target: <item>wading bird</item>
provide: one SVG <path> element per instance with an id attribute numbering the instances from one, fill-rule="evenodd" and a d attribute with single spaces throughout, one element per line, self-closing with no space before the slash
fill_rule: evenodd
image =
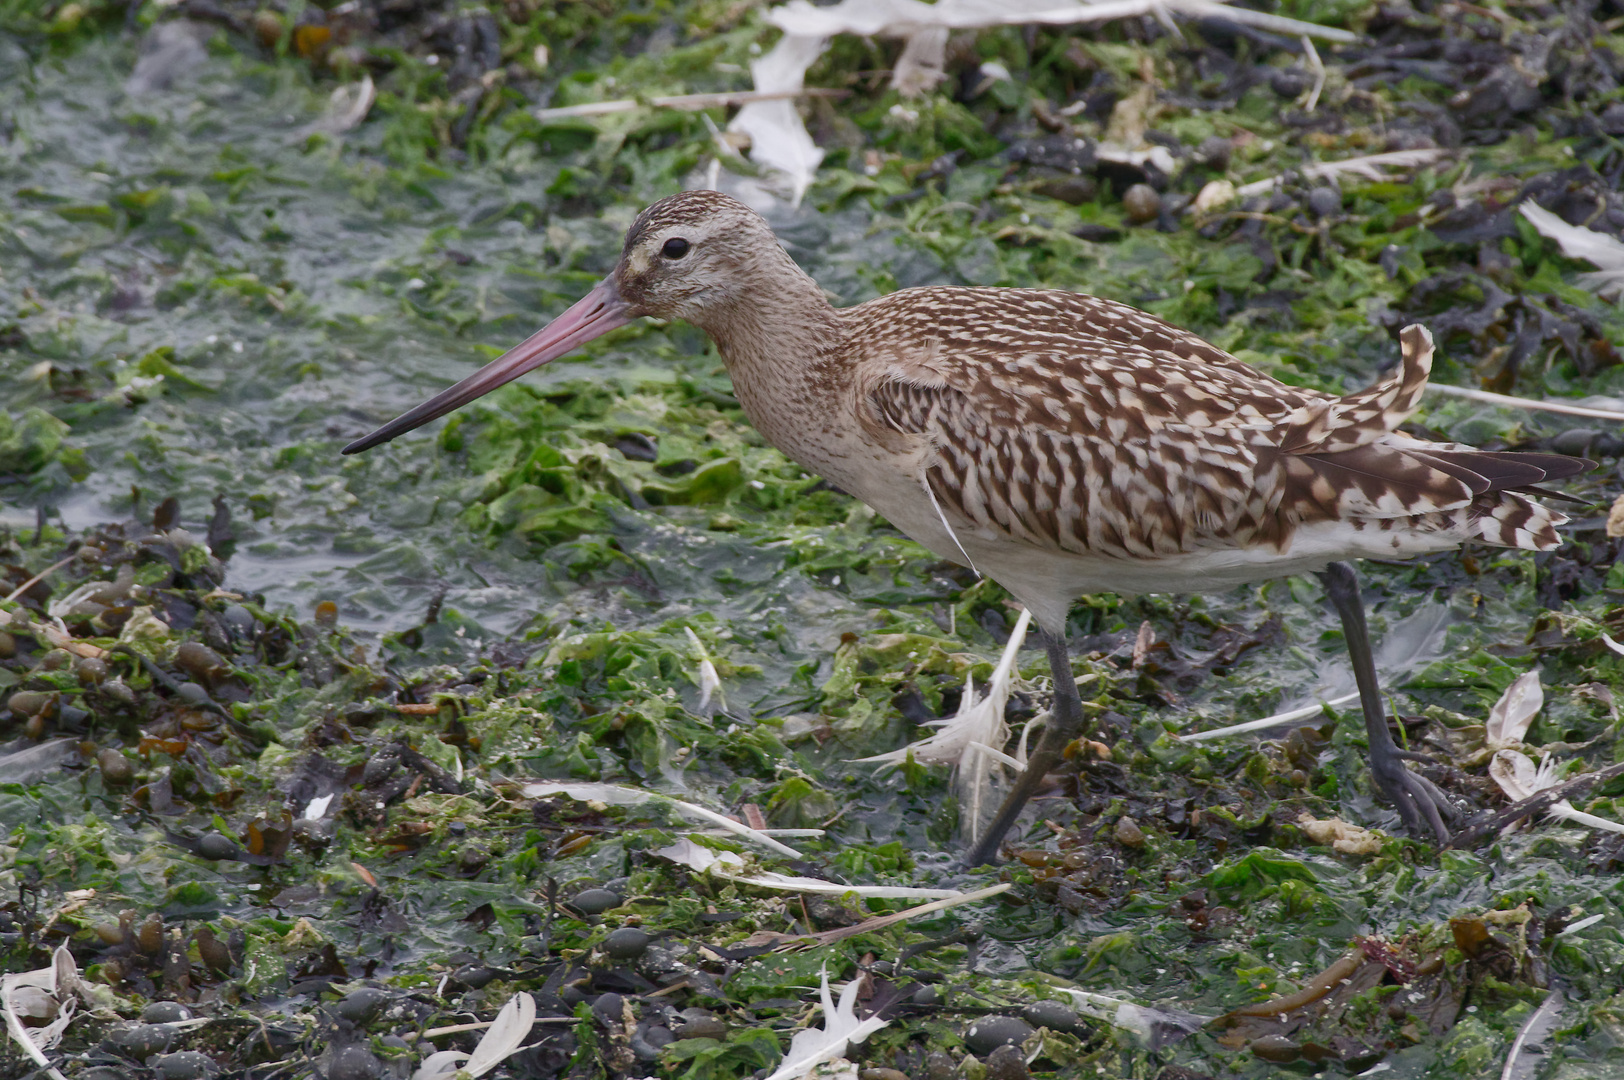
<path id="1" fill-rule="evenodd" d="M 1009 826 L 1085 724 L 1064 635 L 1070 605 L 1079 595 L 1208 592 L 1292 574 L 1317 572 L 1342 623 L 1362 703 L 1373 781 L 1410 829 L 1447 840 L 1454 811 L 1445 793 L 1408 767 L 1387 726 L 1351 558 L 1403 558 L 1475 542 L 1528 550 L 1553 549 L 1564 517 L 1531 497 L 1532 485 L 1582 473 L 1591 463 L 1553 455 L 1487 452 L 1411 437 L 1396 430 L 1418 407 L 1434 355 L 1430 335 L 1419 325 L 1402 331 L 1400 366 L 1370 388 L 1340 397 L 1282 384 L 1186 331 L 1121 303 L 1068 292 L 1009 288 L 915 287 L 838 310 L 778 244 L 766 220 L 737 201 L 713 191 L 690 191 L 661 200 L 635 219 L 614 273 L 547 326 L 473 375 L 343 449 L 356 454 L 431 421 L 639 316 L 687 320 L 707 333 L 720 351 L 743 409 L 762 435 L 799 464 L 852 494 L 932 552 L 992 577 L 1031 611 L 1042 632 L 1054 679 L 1055 701 L 1039 747 L 969 857 L 973 865 L 991 860 Z"/>

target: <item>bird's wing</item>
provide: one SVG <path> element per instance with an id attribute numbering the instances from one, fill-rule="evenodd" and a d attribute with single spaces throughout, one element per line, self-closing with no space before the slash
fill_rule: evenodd
<path id="1" fill-rule="evenodd" d="M 972 524 L 1026 544 L 1081 553 L 1141 558 L 1184 553 L 1211 546 L 1287 546 L 1300 524 L 1329 520 L 1377 525 L 1437 519 L 1437 527 L 1454 526 L 1457 515 L 1521 517 L 1526 498 L 1500 494 L 1573 472 L 1570 460 L 1543 455 L 1490 454 L 1424 442 L 1394 431 L 1418 406 L 1431 361 L 1431 338 L 1417 327 L 1403 335 L 1404 361 L 1391 375 L 1364 391 L 1338 398 L 1285 385 L 1194 336 L 1136 310 L 1096 298 L 1038 291 L 941 289 L 891 294 L 908 300 L 876 336 L 860 389 L 872 429 L 923 437 L 928 444 L 926 477 L 937 499 Z"/>

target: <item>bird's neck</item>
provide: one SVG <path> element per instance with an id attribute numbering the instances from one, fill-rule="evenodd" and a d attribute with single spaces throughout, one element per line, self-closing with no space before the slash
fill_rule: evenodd
<path id="1" fill-rule="evenodd" d="M 834 407 L 845 388 L 844 369 L 839 361 L 847 331 L 839 312 L 830 305 L 819 286 L 776 246 L 747 271 L 748 286 L 723 304 L 710 307 L 698 323 L 716 344 L 726 364 L 736 394 L 754 426 L 775 445 L 808 467 L 815 467 L 830 433 L 818 430 L 833 416 L 845 414 Z"/>

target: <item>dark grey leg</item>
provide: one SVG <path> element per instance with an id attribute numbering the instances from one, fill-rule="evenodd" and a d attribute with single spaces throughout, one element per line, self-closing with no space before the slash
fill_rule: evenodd
<path id="1" fill-rule="evenodd" d="M 968 856 L 969 866 L 977 866 L 993 862 L 1002 840 L 1024 807 L 1047 775 L 1061 763 L 1065 747 L 1083 732 L 1083 712 L 1064 637 L 1042 630 L 1041 634 L 1049 657 L 1055 690 L 1054 702 L 1040 742 L 1029 758 L 1025 769 L 990 824 Z"/>
<path id="2" fill-rule="evenodd" d="M 1403 822 L 1412 833 L 1423 834 L 1430 829 L 1441 844 L 1447 844 L 1451 836 L 1443 821 L 1445 815 L 1454 820 L 1458 813 L 1441 790 L 1424 777 L 1406 768 L 1403 761 L 1419 757 L 1401 750 L 1391 736 L 1377 678 L 1356 574 L 1351 564 L 1338 561 L 1319 574 L 1328 597 L 1340 617 L 1364 715 L 1369 751 L 1369 764 L 1376 787 L 1396 807 Z"/>

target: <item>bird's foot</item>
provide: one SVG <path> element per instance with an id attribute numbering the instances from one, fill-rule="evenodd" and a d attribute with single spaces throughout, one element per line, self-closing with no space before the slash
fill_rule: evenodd
<path id="1" fill-rule="evenodd" d="M 1445 823 L 1459 820 L 1460 814 L 1445 792 L 1426 777 L 1406 767 L 1404 760 L 1415 760 L 1421 756 L 1400 750 L 1394 746 L 1372 745 L 1369 762 L 1376 789 L 1396 808 L 1407 830 L 1413 835 L 1424 836 L 1431 833 L 1441 845 L 1447 845 L 1452 834 Z"/>

